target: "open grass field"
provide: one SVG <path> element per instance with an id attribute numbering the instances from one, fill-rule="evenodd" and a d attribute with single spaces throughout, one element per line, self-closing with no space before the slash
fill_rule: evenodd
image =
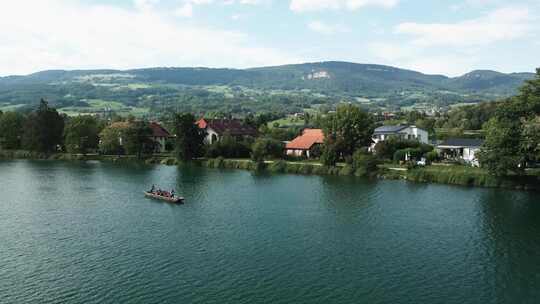
<path id="1" fill-rule="evenodd" d="M 109 101 L 98 99 L 86 100 L 88 106 L 82 107 L 66 107 L 58 109 L 58 111 L 65 114 L 69 116 L 75 116 L 81 114 L 101 114 L 109 112 L 117 114 L 123 116 L 131 115 L 138 116 L 142 116 L 147 113 L 148 113 L 148 109 L 144 108 L 133 107 L 127 106 L 119 102 L 113 101 Z"/>
<path id="2" fill-rule="evenodd" d="M 269 122 L 268 125 L 269 128 L 278 127 L 290 127 L 303 126 L 305 123 L 304 119 L 299 117 L 295 117 L 294 115 L 290 115 L 286 117 L 281 119 Z"/>
<path id="3" fill-rule="evenodd" d="M 14 105 L 7 103 L 0 103 L 0 111 L 6 112 L 9 111 L 15 111 L 19 108 L 25 106 L 22 104 L 18 104 Z"/>

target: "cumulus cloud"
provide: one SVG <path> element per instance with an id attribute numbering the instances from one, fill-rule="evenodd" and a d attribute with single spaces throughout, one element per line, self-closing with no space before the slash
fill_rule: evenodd
<path id="1" fill-rule="evenodd" d="M 193 16 L 193 5 L 190 3 L 185 3 L 185 4 L 175 10 L 175 15 L 179 17 L 186 17 L 188 18 Z"/>
<path id="2" fill-rule="evenodd" d="M 538 28 L 530 10 L 522 7 L 503 7 L 487 13 L 480 17 L 453 23 L 417 23 L 411 22 L 399 24 L 394 28 L 395 40 L 379 41 L 370 43 L 368 48 L 371 54 L 386 64 L 395 65 L 431 73 L 444 73 L 455 76 L 468 72 L 473 66 L 477 65 L 490 55 L 488 50 L 495 46 L 500 46 L 517 39 L 530 39 Z M 496 63 L 492 62 L 490 68 L 495 68 Z"/>
<path id="3" fill-rule="evenodd" d="M 133 2 L 135 7 L 139 10 L 149 10 L 155 8 L 153 7 L 159 3 L 159 0 L 134 0 Z"/>
<path id="4" fill-rule="evenodd" d="M 344 9 L 353 11 L 365 7 L 370 6 L 386 8 L 391 8 L 396 6 L 399 2 L 399 0 L 291 0 L 290 5 L 290 10 L 297 12 L 304 12 L 325 10 L 329 9 L 334 10 L 339 10 Z"/>
<path id="5" fill-rule="evenodd" d="M 178 17 L 189 18 L 193 17 L 195 7 L 198 6 L 213 4 L 228 5 L 240 4 L 243 5 L 255 5 L 260 4 L 262 0 L 221 0 L 217 1 L 213 0 L 184 0 L 182 4 L 173 12 Z M 136 2 L 139 1 L 145 2 L 152 1 L 160 1 L 158 0 L 135 0 Z M 136 3 L 136 7 L 140 7 L 142 5 Z"/>
<path id="6" fill-rule="evenodd" d="M 333 35 L 333 34 L 349 32 L 351 30 L 350 29 L 343 25 L 339 24 L 333 25 L 325 23 L 321 21 L 313 21 L 309 23 L 308 24 L 308 28 L 313 31 L 321 34 L 328 35 Z"/>
<path id="7" fill-rule="evenodd" d="M 419 46 L 434 46 L 438 45 L 451 46 L 460 46 L 483 45 L 489 44 L 495 42 L 514 39 L 522 37 L 528 34 L 532 28 L 530 24 L 531 18 L 530 11 L 526 8 L 501 8 L 491 12 L 486 15 L 479 18 L 464 21 L 456 23 L 419 23 L 411 22 L 399 24 L 395 29 L 395 33 L 409 35 L 413 37 L 413 43 Z"/>
<path id="8" fill-rule="evenodd" d="M 242 67 L 299 62 L 281 51 L 252 44 L 249 36 L 241 32 L 212 29 L 202 26 L 191 26 L 153 10 L 132 10 L 118 7 L 99 5 L 85 5 L 66 0 L 35 1 L 29 0 L 3 1 L 0 5 L 0 28 L 9 29 L 0 32 L 0 74 L 24 74 L 46 69 L 114 68 L 122 69 L 155 66 L 195 66 Z"/>

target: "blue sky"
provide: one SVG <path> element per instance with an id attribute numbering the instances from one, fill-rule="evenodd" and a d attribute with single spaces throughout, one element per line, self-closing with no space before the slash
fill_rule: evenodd
<path id="1" fill-rule="evenodd" d="M 506 72 L 531 72 L 540 65 L 540 0 L 505 1 L 489 0 L 429 1 L 407 0 L 110 0 L 3 0 L 0 6 L 0 75 L 25 74 L 47 69 L 136 68 L 159 66 L 200 66 L 237 68 L 332 60 L 384 64 L 417 70 L 426 73 L 457 76 L 475 69 L 490 69 Z"/>

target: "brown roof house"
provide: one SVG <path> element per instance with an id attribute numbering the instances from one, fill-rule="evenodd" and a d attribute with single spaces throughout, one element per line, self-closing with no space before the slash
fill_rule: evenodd
<path id="1" fill-rule="evenodd" d="M 170 133 L 160 124 L 156 122 L 152 122 L 148 125 L 152 131 L 151 139 L 154 143 L 154 152 L 157 153 L 162 153 L 167 152 L 167 146 L 166 148 L 167 139 L 171 138 L 172 137 Z"/>
<path id="2" fill-rule="evenodd" d="M 324 142 L 324 134 L 322 129 L 305 129 L 302 134 L 286 144 L 286 154 L 290 156 L 302 157 L 306 157 L 308 158 L 318 156 L 314 153 L 316 149 L 320 149 L 320 147 Z"/>
<path id="3" fill-rule="evenodd" d="M 258 133 L 256 129 L 250 126 L 244 124 L 241 120 L 235 119 L 207 119 L 203 118 L 196 122 L 199 128 L 206 130 L 206 134 L 205 143 L 210 144 L 214 143 L 220 140 L 223 136 L 227 134 L 236 138 L 241 139 L 247 137 L 256 137 Z"/>

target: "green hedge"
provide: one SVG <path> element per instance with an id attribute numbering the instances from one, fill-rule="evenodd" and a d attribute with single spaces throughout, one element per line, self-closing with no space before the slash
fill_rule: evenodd
<path id="1" fill-rule="evenodd" d="M 532 176 L 514 176 L 501 178 L 489 174 L 479 169 L 471 168 L 459 168 L 453 167 L 432 169 L 434 168 L 419 168 L 411 170 L 406 173 L 406 179 L 415 182 L 448 184 L 466 186 L 470 186 L 496 188 L 522 189 L 529 190 L 540 190 L 540 181 L 538 177 Z"/>

